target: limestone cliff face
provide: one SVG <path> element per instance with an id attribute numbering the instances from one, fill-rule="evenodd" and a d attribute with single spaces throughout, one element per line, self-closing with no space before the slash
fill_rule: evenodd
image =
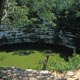
<path id="1" fill-rule="evenodd" d="M 21 43 L 28 42 L 32 42 L 43 43 L 50 44 L 61 45 L 72 48 L 78 47 L 79 49 L 79 43 L 80 45 L 79 41 L 80 41 L 79 33 L 78 32 L 74 33 L 74 32 L 70 30 L 68 31 L 65 30 L 65 32 L 63 29 L 59 29 L 58 31 L 55 29 L 48 27 L 44 28 L 38 27 L 28 27 L 14 28 L 11 30 L 6 27 L 7 26 L 1 25 L 0 28 L 0 45 L 7 44 Z"/>

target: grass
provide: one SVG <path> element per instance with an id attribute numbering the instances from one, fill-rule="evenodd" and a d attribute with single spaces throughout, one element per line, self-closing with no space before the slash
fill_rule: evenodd
<path id="1" fill-rule="evenodd" d="M 65 61 L 63 57 L 62 59 L 59 55 L 60 54 L 55 54 L 52 56 L 50 56 L 47 67 L 47 69 L 52 70 L 66 70 L 68 66 L 68 62 Z"/>
<path id="2" fill-rule="evenodd" d="M 52 57 L 51 55 L 48 61 L 47 69 L 50 70 L 61 70 L 62 71 L 67 70 L 71 70 L 80 69 L 80 54 L 73 54 L 73 56 L 71 57 L 69 57 L 69 61 L 65 61 L 63 57 L 62 59 L 59 55 L 60 54 L 54 54 Z"/>
<path id="3" fill-rule="evenodd" d="M 25 69 L 24 68 L 40 69 L 41 69 L 41 64 L 39 64 L 39 60 L 40 61 L 44 59 L 44 55 L 41 53 L 37 51 L 34 51 L 32 54 L 26 55 L 21 56 L 21 55 L 14 54 L 14 52 L 10 52 L 8 53 L 4 52 L 0 52 L 0 67 L 9 67 L 13 66 L 17 67 Z"/>
<path id="4" fill-rule="evenodd" d="M 25 50 L 27 51 L 23 51 L 9 52 L 0 52 L 0 67 L 12 67 L 13 66 L 24 69 L 30 68 L 33 69 L 40 69 L 38 70 L 42 69 L 42 64 L 45 59 L 45 54 L 44 53 L 46 52 L 34 51 L 36 50 L 32 51 L 29 51 Z M 80 68 L 80 55 L 78 54 L 72 56 L 74 57 L 69 57 L 69 61 L 66 62 L 63 57 L 62 59 L 59 55 L 60 54 L 54 54 L 56 53 L 52 54 L 48 54 L 50 55 L 49 58 L 47 65 L 47 69 L 50 70 L 69 70 L 73 69 L 71 70 L 75 69 Z"/>

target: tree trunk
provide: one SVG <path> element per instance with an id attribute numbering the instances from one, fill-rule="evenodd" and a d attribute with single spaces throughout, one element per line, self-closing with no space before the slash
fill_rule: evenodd
<path id="1" fill-rule="evenodd" d="M 49 57 L 49 55 L 46 55 L 46 57 L 42 67 L 42 70 L 46 70 L 47 64 Z"/>

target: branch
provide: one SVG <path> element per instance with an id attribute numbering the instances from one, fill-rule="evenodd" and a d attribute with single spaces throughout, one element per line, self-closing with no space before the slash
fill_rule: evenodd
<path id="1" fill-rule="evenodd" d="M 4 11 L 5 15 L 3 16 L 1 20 L 3 21 L 7 16 L 8 15 L 6 9 Z"/>

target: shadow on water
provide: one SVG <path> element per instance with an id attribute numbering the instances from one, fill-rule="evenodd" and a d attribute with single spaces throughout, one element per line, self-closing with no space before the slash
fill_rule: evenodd
<path id="1" fill-rule="evenodd" d="M 47 44 L 33 43 L 23 43 L 21 44 L 9 44 L 8 46 L 8 44 L 1 46 L 0 47 L 0 51 L 3 52 L 1 51 L 10 52 L 16 52 L 13 54 L 16 55 L 14 54 L 24 55 L 28 55 L 32 53 L 33 53 L 34 50 L 43 51 L 50 51 L 57 54 L 58 52 L 62 58 L 63 57 L 65 60 L 68 60 L 68 57 L 71 56 L 72 56 L 73 50 L 64 46 L 56 45 L 51 44 Z M 21 51 L 17 52 L 16 51 L 20 50 Z M 49 53 L 51 52 L 46 52 Z M 28 51 L 25 51 L 26 50 Z"/>

